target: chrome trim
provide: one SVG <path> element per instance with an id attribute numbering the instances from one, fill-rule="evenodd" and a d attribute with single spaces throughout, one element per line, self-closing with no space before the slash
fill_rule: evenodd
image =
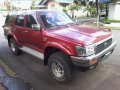
<path id="1" fill-rule="evenodd" d="M 29 54 L 38 58 L 42 60 L 44 60 L 44 54 L 40 52 L 37 51 L 25 46 L 24 46 L 20 48 L 19 49 Z"/>
<path id="2" fill-rule="evenodd" d="M 95 55 L 96 54 L 94 54 L 90 56 L 84 57 L 80 57 L 70 56 L 72 60 L 75 60 L 77 62 L 81 62 L 81 60 L 87 60 L 98 59 L 104 55 L 112 50 L 113 50 L 116 45 L 116 42 L 113 42 L 109 47 L 105 49 L 101 52 Z"/>
<path id="3" fill-rule="evenodd" d="M 111 38 L 113 39 L 113 36 L 111 36 L 107 38 L 105 38 L 105 39 L 98 42 L 94 44 L 96 46 L 110 39 Z"/>
<path id="4" fill-rule="evenodd" d="M 112 38 L 113 41 L 113 35 L 110 36 L 96 43 L 92 44 L 90 44 L 86 46 L 85 47 L 89 46 L 90 45 L 94 45 L 94 53 L 95 55 L 95 50 L 96 46 Z M 80 56 L 79 54 L 78 56 L 82 57 L 82 55 Z M 78 47 L 82 47 L 80 46 L 75 46 Z M 86 54 L 85 56 L 87 56 Z M 77 49 L 76 48 L 76 50 L 77 50 Z M 92 55 L 93 55 L 93 54 L 92 53 Z"/>

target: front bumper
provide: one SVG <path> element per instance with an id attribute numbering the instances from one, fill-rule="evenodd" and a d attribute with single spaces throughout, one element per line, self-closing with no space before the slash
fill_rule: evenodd
<path id="1" fill-rule="evenodd" d="M 84 57 L 78 57 L 70 56 L 72 61 L 75 66 L 85 67 L 89 67 L 94 66 L 101 61 L 107 59 L 112 53 L 116 45 L 116 42 L 113 42 L 110 46 L 101 52 L 95 55 L 95 54 L 90 56 Z"/>

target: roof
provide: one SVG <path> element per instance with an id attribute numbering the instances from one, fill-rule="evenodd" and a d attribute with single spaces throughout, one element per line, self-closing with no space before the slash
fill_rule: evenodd
<path id="1" fill-rule="evenodd" d="M 23 11 L 19 11 L 15 13 L 16 12 L 13 13 L 8 14 L 10 15 L 21 15 L 30 14 L 42 12 L 53 12 L 58 10 L 52 10 L 44 9 L 40 9 L 38 10 L 31 10 Z"/>
<path id="2" fill-rule="evenodd" d="M 40 0 L 42 1 L 38 4 L 41 5 L 46 5 L 52 0 Z"/>
<path id="3" fill-rule="evenodd" d="M 67 4 L 72 3 L 73 3 L 74 0 L 53 0 L 59 3 L 69 3 Z M 52 0 L 40 0 L 42 1 L 38 4 L 41 5 L 47 5 L 50 1 L 54 1 Z"/>

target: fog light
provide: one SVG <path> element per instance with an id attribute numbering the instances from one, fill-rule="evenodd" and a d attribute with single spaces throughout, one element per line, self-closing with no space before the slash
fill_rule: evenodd
<path id="1" fill-rule="evenodd" d="M 93 60 L 90 60 L 89 64 L 92 65 L 96 64 L 97 62 L 97 60 L 95 59 L 91 59 Z"/>

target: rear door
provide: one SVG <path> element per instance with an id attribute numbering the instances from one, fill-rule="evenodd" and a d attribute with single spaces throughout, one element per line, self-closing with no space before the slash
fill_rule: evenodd
<path id="1" fill-rule="evenodd" d="M 25 39 L 24 36 L 25 30 L 25 26 L 24 22 L 25 20 L 25 16 L 23 15 L 18 15 L 15 22 L 15 26 L 14 31 L 16 36 L 20 43 L 24 44 Z"/>

